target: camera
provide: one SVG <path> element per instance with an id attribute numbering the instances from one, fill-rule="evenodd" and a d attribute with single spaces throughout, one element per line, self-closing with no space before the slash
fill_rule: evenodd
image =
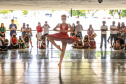
<path id="1" fill-rule="evenodd" d="M 99 3 L 102 3 L 103 0 L 98 0 Z"/>

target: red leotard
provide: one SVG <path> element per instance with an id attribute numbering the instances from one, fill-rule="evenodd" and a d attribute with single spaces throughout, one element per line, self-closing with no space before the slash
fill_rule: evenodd
<path id="1" fill-rule="evenodd" d="M 71 44 L 77 41 L 78 39 L 75 37 L 68 37 L 70 36 L 66 33 L 68 32 L 61 32 L 59 33 L 51 34 L 47 35 L 47 37 L 51 37 L 53 39 L 57 41 L 66 42 L 69 44 Z M 65 30 L 68 30 L 68 23 L 65 28 Z M 64 29 L 62 28 L 62 24 L 60 24 L 60 30 Z"/>

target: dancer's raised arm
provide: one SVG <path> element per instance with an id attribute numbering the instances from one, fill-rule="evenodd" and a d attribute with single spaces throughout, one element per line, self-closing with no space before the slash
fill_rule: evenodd
<path id="1" fill-rule="evenodd" d="M 60 27 L 58 26 L 61 24 L 56 25 L 56 27 L 52 30 L 55 31 L 60 31 Z"/>

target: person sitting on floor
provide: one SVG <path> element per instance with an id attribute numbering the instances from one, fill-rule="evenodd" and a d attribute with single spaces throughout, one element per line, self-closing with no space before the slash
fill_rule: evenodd
<path id="1" fill-rule="evenodd" d="M 24 50 L 25 46 L 25 43 L 21 36 L 19 36 L 18 45 L 19 49 L 23 48 Z"/>
<path id="2" fill-rule="evenodd" d="M 83 42 L 84 43 L 84 47 L 85 49 L 89 48 L 89 40 L 88 35 L 85 35 Z"/>
<path id="3" fill-rule="evenodd" d="M 116 39 L 116 41 L 119 41 L 121 49 L 124 49 L 125 45 L 123 44 L 125 44 L 123 38 L 122 40 L 121 34 L 118 33 Z"/>
<path id="4" fill-rule="evenodd" d="M 81 36 L 82 35 L 78 32 L 77 31 L 76 38 L 80 38 Z"/>
<path id="5" fill-rule="evenodd" d="M 3 44 L 3 39 L 0 35 L 0 50 L 2 50 Z"/>
<path id="6" fill-rule="evenodd" d="M 16 36 L 16 33 L 13 33 L 13 34 L 10 41 L 11 41 L 11 49 L 17 49 L 17 46 L 18 40 Z"/>
<path id="7" fill-rule="evenodd" d="M 82 39 L 80 38 L 78 38 L 77 44 L 77 48 L 80 49 L 84 48 L 83 47 Z"/>
<path id="8" fill-rule="evenodd" d="M 41 49 L 46 49 L 46 45 L 45 38 L 43 35 L 39 41 L 42 41 L 40 48 Z"/>
<path id="9" fill-rule="evenodd" d="M 96 49 L 96 43 L 94 39 L 90 40 L 90 49 Z"/>
<path id="10" fill-rule="evenodd" d="M 8 39 L 5 39 L 3 42 L 3 46 L 2 51 L 7 51 L 8 49 L 8 41 L 9 43 Z"/>
<path id="11" fill-rule="evenodd" d="M 29 40 L 30 40 L 27 33 L 24 38 L 25 43 L 25 47 L 28 48 L 29 48 Z"/>
<path id="12" fill-rule="evenodd" d="M 0 36 L 0 50 L 3 51 L 7 51 L 8 49 L 8 39 L 4 39 L 4 38 Z"/>
<path id="13" fill-rule="evenodd" d="M 120 50 L 121 47 L 120 46 L 119 40 L 116 40 L 116 42 L 114 42 L 113 46 L 114 50 Z"/>

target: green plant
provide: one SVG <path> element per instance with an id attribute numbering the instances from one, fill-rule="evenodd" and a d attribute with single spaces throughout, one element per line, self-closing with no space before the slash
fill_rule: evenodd
<path id="1" fill-rule="evenodd" d="M 1 9 L 0 14 L 5 14 L 12 13 L 14 11 L 12 10 L 2 10 Z"/>
<path id="2" fill-rule="evenodd" d="M 22 11 L 23 15 L 27 15 L 28 14 L 28 10 L 24 10 Z"/>

